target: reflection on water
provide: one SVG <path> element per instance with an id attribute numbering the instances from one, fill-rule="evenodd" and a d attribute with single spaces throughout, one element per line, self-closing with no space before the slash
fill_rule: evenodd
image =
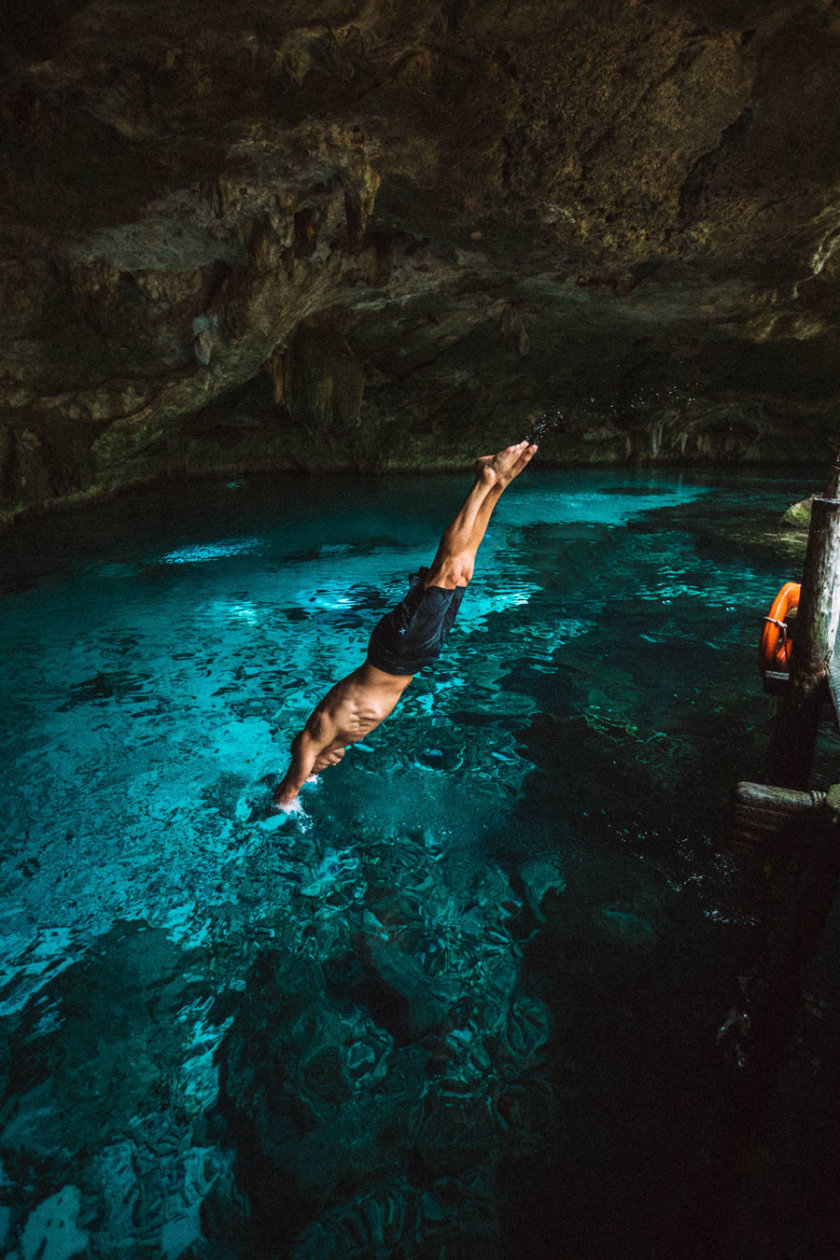
<path id="1" fill-rule="evenodd" d="M 168 564 L 187 564 L 202 563 L 227 557 L 256 552 L 260 546 L 260 540 L 255 538 L 229 540 L 217 543 L 191 546 L 171 551 L 162 557 L 162 562 Z M 113 566 L 104 566 L 111 568 L 113 573 Z"/>
<path id="2" fill-rule="evenodd" d="M 629 1254 L 632 1239 L 651 1238 L 672 1177 L 698 1143 L 717 1080 L 712 1046 L 750 916 L 737 897 L 737 870 L 715 842 L 731 780 L 756 769 L 766 705 L 752 674 L 758 623 L 786 571 L 761 548 L 730 544 L 712 521 L 767 522 L 811 487 L 790 481 L 530 470 L 502 501 L 444 659 L 413 683 L 397 713 L 339 765 L 305 788 L 297 815 L 266 817 L 263 807 L 292 736 L 324 690 L 361 660 L 369 630 L 431 553 L 464 488 L 454 479 L 272 488 L 257 480 L 95 509 L 72 518 L 74 533 L 29 524 L 3 541 L 4 764 L 0 1006 L 6 1041 L 0 1228 L 11 1254 L 197 1257 L 464 1257 Z"/>

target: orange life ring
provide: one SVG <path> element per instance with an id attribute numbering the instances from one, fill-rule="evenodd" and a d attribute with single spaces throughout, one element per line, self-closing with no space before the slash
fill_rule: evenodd
<path id="1" fill-rule="evenodd" d="M 762 676 L 768 671 L 784 672 L 789 669 L 791 646 L 787 621 L 788 614 L 799 607 L 800 585 L 789 581 L 781 588 L 764 620 L 764 625 L 759 648 L 759 668 Z"/>

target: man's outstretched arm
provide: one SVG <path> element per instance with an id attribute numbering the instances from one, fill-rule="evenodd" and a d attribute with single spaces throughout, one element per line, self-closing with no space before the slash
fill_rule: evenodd
<path id="1" fill-rule="evenodd" d="M 313 737 L 305 728 L 292 743 L 292 762 L 283 779 L 274 790 L 273 797 L 274 804 L 287 808 L 293 804 L 302 786 L 313 772 L 316 760 L 323 747 L 322 742 Z"/>

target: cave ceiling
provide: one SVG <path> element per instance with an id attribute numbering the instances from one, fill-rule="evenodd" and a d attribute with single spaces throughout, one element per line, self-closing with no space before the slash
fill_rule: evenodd
<path id="1" fill-rule="evenodd" d="M 71 499 L 166 474 L 256 468 L 423 468 L 457 466 L 477 449 L 528 435 L 556 462 L 777 461 L 828 458 L 840 439 L 840 5 L 826 0 L 339 0 L 231 3 L 214 0 L 56 0 L 14 7 L 2 47 L 0 257 L 0 504 L 7 518 L 26 505 Z"/>

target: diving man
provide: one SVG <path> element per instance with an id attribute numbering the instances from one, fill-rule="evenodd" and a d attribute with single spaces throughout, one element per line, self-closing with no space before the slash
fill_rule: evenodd
<path id="1" fill-rule="evenodd" d="M 537 446 L 524 441 L 477 460 L 475 481 L 463 505 L 443 535 L 431 568 L 419 570 L 403 600 L 380 620 L 371 635 L 366 662 L 334 686 L 315 709 L 291 745 L 291 765 L 272 795 L 275 807 L 291 809 L 303 784 L 312 775 L 341 761 L 348 745 L 361 741 L 393 711 L 415 674 L 438 657 L 457 615 L 466 587 L 472 577 L 476 554 L 499 498 L 511 481 L 520 474 L 536 453 Z"/>

